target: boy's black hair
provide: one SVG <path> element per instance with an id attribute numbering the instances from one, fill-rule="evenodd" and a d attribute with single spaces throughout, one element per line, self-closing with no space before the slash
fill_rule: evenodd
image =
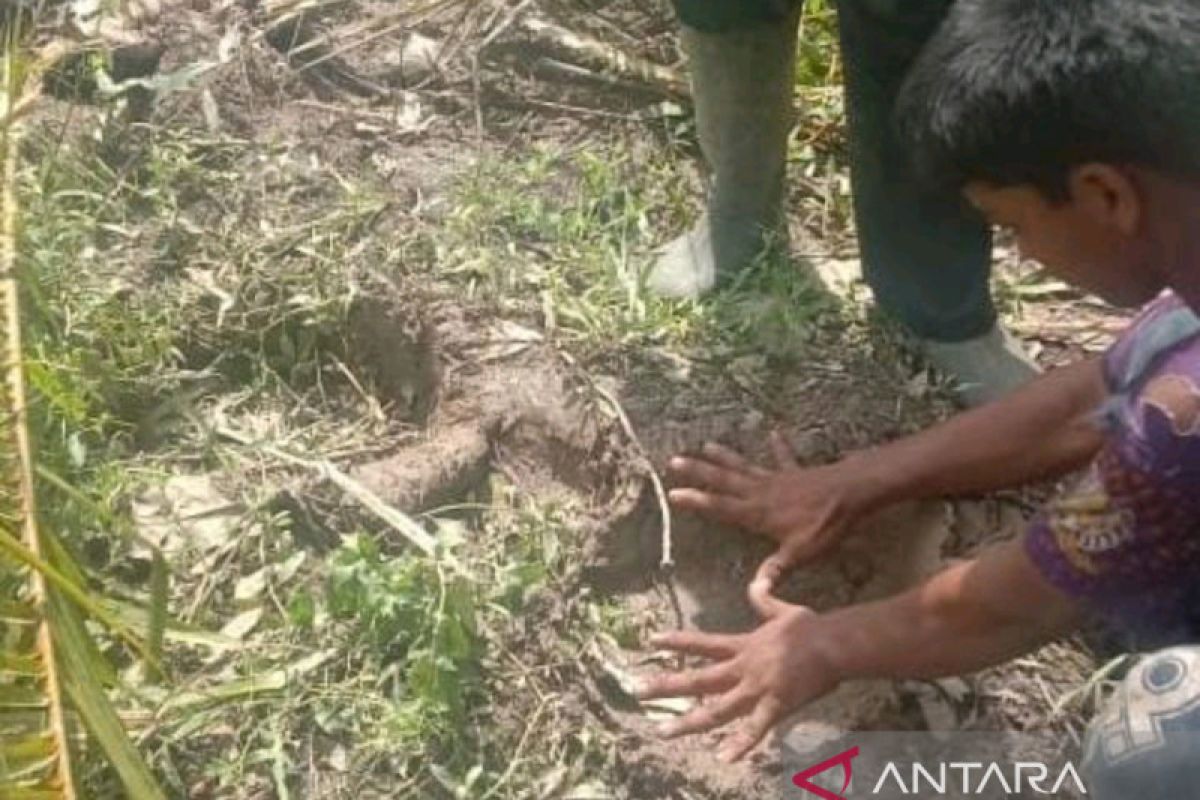
<path id="1" fill-rule="evenodd" d="M 1068 174 L 1073 167 L 1090 162 L 1151 168 L 1174 177 L 1200 180 L 1200 0 L 958 0 L 908 76 L 896 109 L 896 120 L 923 177 L 960 188 L 969 181 L 980 180 L 1003 186 L 1032 183 L 1051 199 L 1066 200 Z"/>

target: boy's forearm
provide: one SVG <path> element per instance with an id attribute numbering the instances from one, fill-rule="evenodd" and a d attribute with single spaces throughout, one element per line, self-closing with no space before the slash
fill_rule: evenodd
<path id="1" fill-rule="evenodd" d="M 1106 395 L 1099 358 L 1048 373 L 1010 396 L 992 404 L 962 414 L 927 431 L 851 457 L 862 480 L 870 486 L 877 507 L 905 500 L 989 491 L 1065 474 L 1086 464 L 1101 449 L 1102 435 L 1091 419 Z"/>
<path id="2" fill-rule="evenodd" d="M 977 559 L 950 567 L 916 589 L 894 598 L 829 613 L 824 620 L 824 634 L 810 644 L 819 648 L 835 674 L 842 680 L 876 678 L 931 678 L 972 672 L 1019 655 L 1072 629 L 1079 619 L 1078 605 L 1044 581 L 1017 541 L 990 550 Z"/>

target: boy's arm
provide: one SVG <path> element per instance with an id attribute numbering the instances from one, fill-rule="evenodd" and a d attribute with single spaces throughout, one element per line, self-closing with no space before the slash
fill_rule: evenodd
<path id="1" fill-rule="evenodd" d="M 1032 562 L 1022 542 L 1016 541 L 993 547 L 978 558 L 949 567 L 919 587 L 887 600 L 844 609 L 826 615 L 832 634 L 824 644 L 824 657 L 841 679 L 880 678 L 931 678 L 972 672 L 1017 656 L 1074 628 L 1080 619 L 1080 603 L 1052 586 Z"/>
<path id="2" fill-rule="evenodd" d="M 961 414 L 923 433 L 856 455 L 853 459 L 866 480 L 875 487 L 875 502 L 883 504 L 904 500 L 989 491 L 1062 475 L 1088 463 L 1102 447 L 1103 437 L 1093 418 L 1107 395 L 1102 368 L 1102 359 L 1096 358 L 1047 373 L 1001 401 Z"/>
<path id="3" fill-rule="evenodd" d="M 1071 628 L 1079 615 L 1078 604 L 1046 583 L 1018 541 L 989 550 L 977 559 L 951 567 L 910 592 L 890 599 L 820 615 L 770 597 L 768 582 L 758 581 L 750 588 L 751 599 L 766 621 L 754 633 L 738 636 L 677 632 L 656 638 L 656 646 L 715 659 L 717 664 L 678 674 L 660 676 L 643 683 L 641 698 L 719 695 L 661 731 L 668 736 L 698 733 L 746 716 L 742 729 L 722 743 L 720 756 L 733 761 L 748 753 L 778 721 L 852 678 L 924 678 L 970 672 L 1025 652 Z"/>
<path id="4" fill-rule="evenodd" d="M 700 458 L 674 458 L 669 466 L 677 488 L 671 492 L 672 503 L 680 509 L 698 512 L 730 524 L 760 532 L 780 542 L 779 552 L 764 564 L 758 576 L 773 581 L 783 572 L 829 548 L 858 519 L 891 503 L 911 499 L 987 491 L 1063 474 L 1087 463 L 1099 450 L 1103 437 L 1091 418 L 1106 396 L 1100 358 L 1050 372 L 1003 400 L 958 416 L 927 431 L 874 449 L 858 452 L 832 465 L 799 469 L 780 443 L 776 443 L 778 470 L 762 469 L 720 446 L 708 445 Z"/>

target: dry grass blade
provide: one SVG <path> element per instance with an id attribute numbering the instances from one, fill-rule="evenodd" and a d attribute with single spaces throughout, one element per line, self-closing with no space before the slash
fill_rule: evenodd
<path id="1" fill-rule="evenodd" d="M 332 49 L 304 62 L 304 67 L 308 69 L 376 40 L 402 30 L 411 28 L 423 19 L 462 3 L 464 0 L 435 0 L 384 14 L 375 15 L 364 21 L 342 29 L 338 33 L 326 32 L 314 35 L 309 40 L 298 44 L 290 53 L 294 56 L 300 56 L 306 52 L 332 45 L 337 45 Z M 267 22 L 266 30 L 298 21 L 324 9 L 343 4 L 346 0 L 276 0 L 263 4 L 263 15 Z"/>
<path id="2" fill-rule="evenodd" d="M 275 24 L 309 13 L 345 4 L 345 0 L 267 0 L 261 4 L 261 13 L 268 22 Z"/>

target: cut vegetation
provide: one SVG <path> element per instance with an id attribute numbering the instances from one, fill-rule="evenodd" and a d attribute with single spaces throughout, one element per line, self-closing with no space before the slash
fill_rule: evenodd
<path id="1" fill-rule="evenodd" d="M 667 6 L 622 0 L 191 2 L 111 16 L 75 55 L 57 59 L 43 97 L 23 119 L 21 159 L 8 158 L 21 226 L 16 258 L 25 335 L 21 359 L 31 401 L 26 420 L 19 391 L 5 398 L 8 423 L 33 434 L 35 458 L 7 447 L 2 495 L 6 650 L 0 681 L 2 780 L 25 786 L 62 786 L 71 763 L 80 797 L 297 798 L 700 798 L 782 793 L 780 755 L 805 738 L 847 729 L 949 727 L 1074 730 L 1092 691 L 1093 656 L 1073 642 L 967 681 L 851 686 L 809 710 L 747 767 L 718 767 L 710 738 L 663 744 L 651 728 L 683 706 L 636 703 L 626 691 L 633 675 L 672 665 L 644 645 L 646 632 L 676 625 L 731 631 L 753 623 L 743 588 L 768 546 L 743 534 L 666 513 L 656 475 L 668 456 L 712 438 L 761 456 L 770 430 L 783 429 L 810 464 L 918 429 L 950 410 L 937 388 L 845 273 L 853 258 L 832 13 L 825 2 L 809 2 L 797 91 L 805 110 L 792 142 L 790 207 L 795 260 L 761 264 L 742 282 L 703 304 L 666 303 L 642 292 L 639 275 L 654 247 L 689 219 L 700 201 L 685 79 Z M 1019 529 L 1030 504 L 1008 497 L 894 509 L 835 556 L 793 578 L 786 593 L 820 609 L 897 591 L 952 558 Z M 1003 290 L 1028 327 L 1081 303 L 1014 269 Z M 146 766 L 106 746 L 117 717 L 88 708 L 94 696 L 110 698 Z M 7 717 L 25 697 L 36 717 L 25 738 L 11 738 Z M 1072 333 L 1040 342 L 1054 358 L 1099 341 Z M 47 8 L 34 41 L 45 41 L 73 11 Z M 89 733 L 68 761 L 63 731 Z M 99 665 L 85 686 L 72 681 L 83 662 Z M 40 534 L 32 526 L 31 479 L 40 508 Z M 20 342 L 8 316 L 6 353 Z M 40 635 L 46 614 L 60 637 Z"/>

